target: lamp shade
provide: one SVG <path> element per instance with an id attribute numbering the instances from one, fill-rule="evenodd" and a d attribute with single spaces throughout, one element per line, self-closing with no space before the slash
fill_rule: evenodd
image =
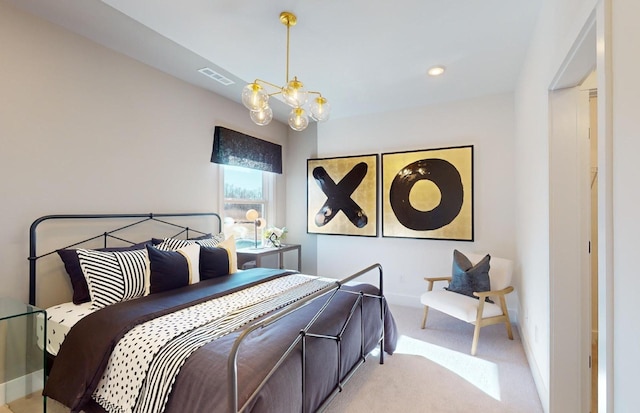
<path id="1" fill-rule="evenodd" d="M 242 101 L 245 106 L 251 111 L 257 111 L 265 109 L 268 105 L 269 96 L 259 84 L 254 82 L 247 85 L 243 88 L 242 95 Z"/>
<path id="2" fill-rule="evenodd" d="M 313 101 L 310 105 L 310 109 L 311 117 L 315 120 L 319 122 L 323 122 L 329 119 L 330 112 L 330 105 L 324 97 L 320 96 L 313 100 Z"/>
<path id="3" fill-rule="evenodd" d="M 304 89 L 303 83 L 297 80 L 297 77 L 294 77 L 294 79 L 288 82 L 286 86 L 282 90 L 282 95 L 286 103 L 290 106 L 295 108 L 299 107 L 303 105 L 307 102 L 308 98 L 308 93 Z"/>
<path id="4" fill-rule="evenodd" d="M 273 117 L 273 113 L 272 109 L 268 106 L 264 107 L 266 108 L 260 110 L 254 111 L 250 111 L 250 118 L 258 125 L 263 126 L 268 125 L 271 121 Z"/>
<path id="5" fill-rule="evenodd" d="M 254 221 L 258 219 L 259 215 L 258 211 L 254 209 L 249 209 L 246 213 L 246 219 L 250 221 Z"/>
<path id="6" fill-rule="evenodd" d="M 290 114 L 288 121 L 289 126 L 293 129 L 297 131 L 301 131 L 305 129 L 308 125 L 309 121 L 308 116 L 304 110 L 305 109 L 299 108 L 293 108 Z"/>

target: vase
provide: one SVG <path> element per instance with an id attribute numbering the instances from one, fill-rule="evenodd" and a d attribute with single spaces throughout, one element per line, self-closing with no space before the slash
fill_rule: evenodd
<path id="1" fill-rule="evenodd" d="M 281 247 L 281 242 L 279 237 L 274 233 L 272 233 L 269 237 L 268 239 L 267 246 L 272 246 L 277 248 Z"/>

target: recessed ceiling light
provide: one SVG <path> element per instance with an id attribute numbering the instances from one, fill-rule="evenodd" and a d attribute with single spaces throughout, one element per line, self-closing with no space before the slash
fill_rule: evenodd
<path id="1" fill-rule="evenodd" d="M 434 66 L 430 68 L 429 68 L 427 72 L 430 76 L 437 76 L 441 75 L 445 72 L 445 68 L 442 66 Z"/>

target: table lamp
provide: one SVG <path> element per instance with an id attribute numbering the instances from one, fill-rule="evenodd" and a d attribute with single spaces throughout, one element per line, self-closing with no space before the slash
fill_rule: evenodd
<path id="1" fill-rule="evenodd" d="M 254 224 L 254 238 L 255 248 L 258 249 L 258 238 L 257 234 L 258 228 L 263 229 L 266 225 L 266 221 L 262 218 L 260 218 L 257 210 L 253 209 L 249 209 L 246 213 L 246 219 Z"/>

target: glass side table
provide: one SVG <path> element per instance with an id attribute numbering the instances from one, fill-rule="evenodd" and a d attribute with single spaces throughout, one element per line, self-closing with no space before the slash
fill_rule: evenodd
<path id="1" fill-rule="evenodd" d="M 35 412 L 40 411 L 46 413 L 46 397 L 40 395 L 46 379 L 46 342 L 47 320 L 46 311 L 37 307 L 12 298 L 0 297 L 0 388 L 2 392 L 0 396 L 0 405 L 8 404 L 22 398 L 29 399 L 42 398 L 42 410 L 29 410 Z M 38 327 L 42 330 L 39 334 L 36 330 Z M 41 345 L 37 342 L 40 337 Z M 39 401 L 33 405 L 40 405 Z"/>

